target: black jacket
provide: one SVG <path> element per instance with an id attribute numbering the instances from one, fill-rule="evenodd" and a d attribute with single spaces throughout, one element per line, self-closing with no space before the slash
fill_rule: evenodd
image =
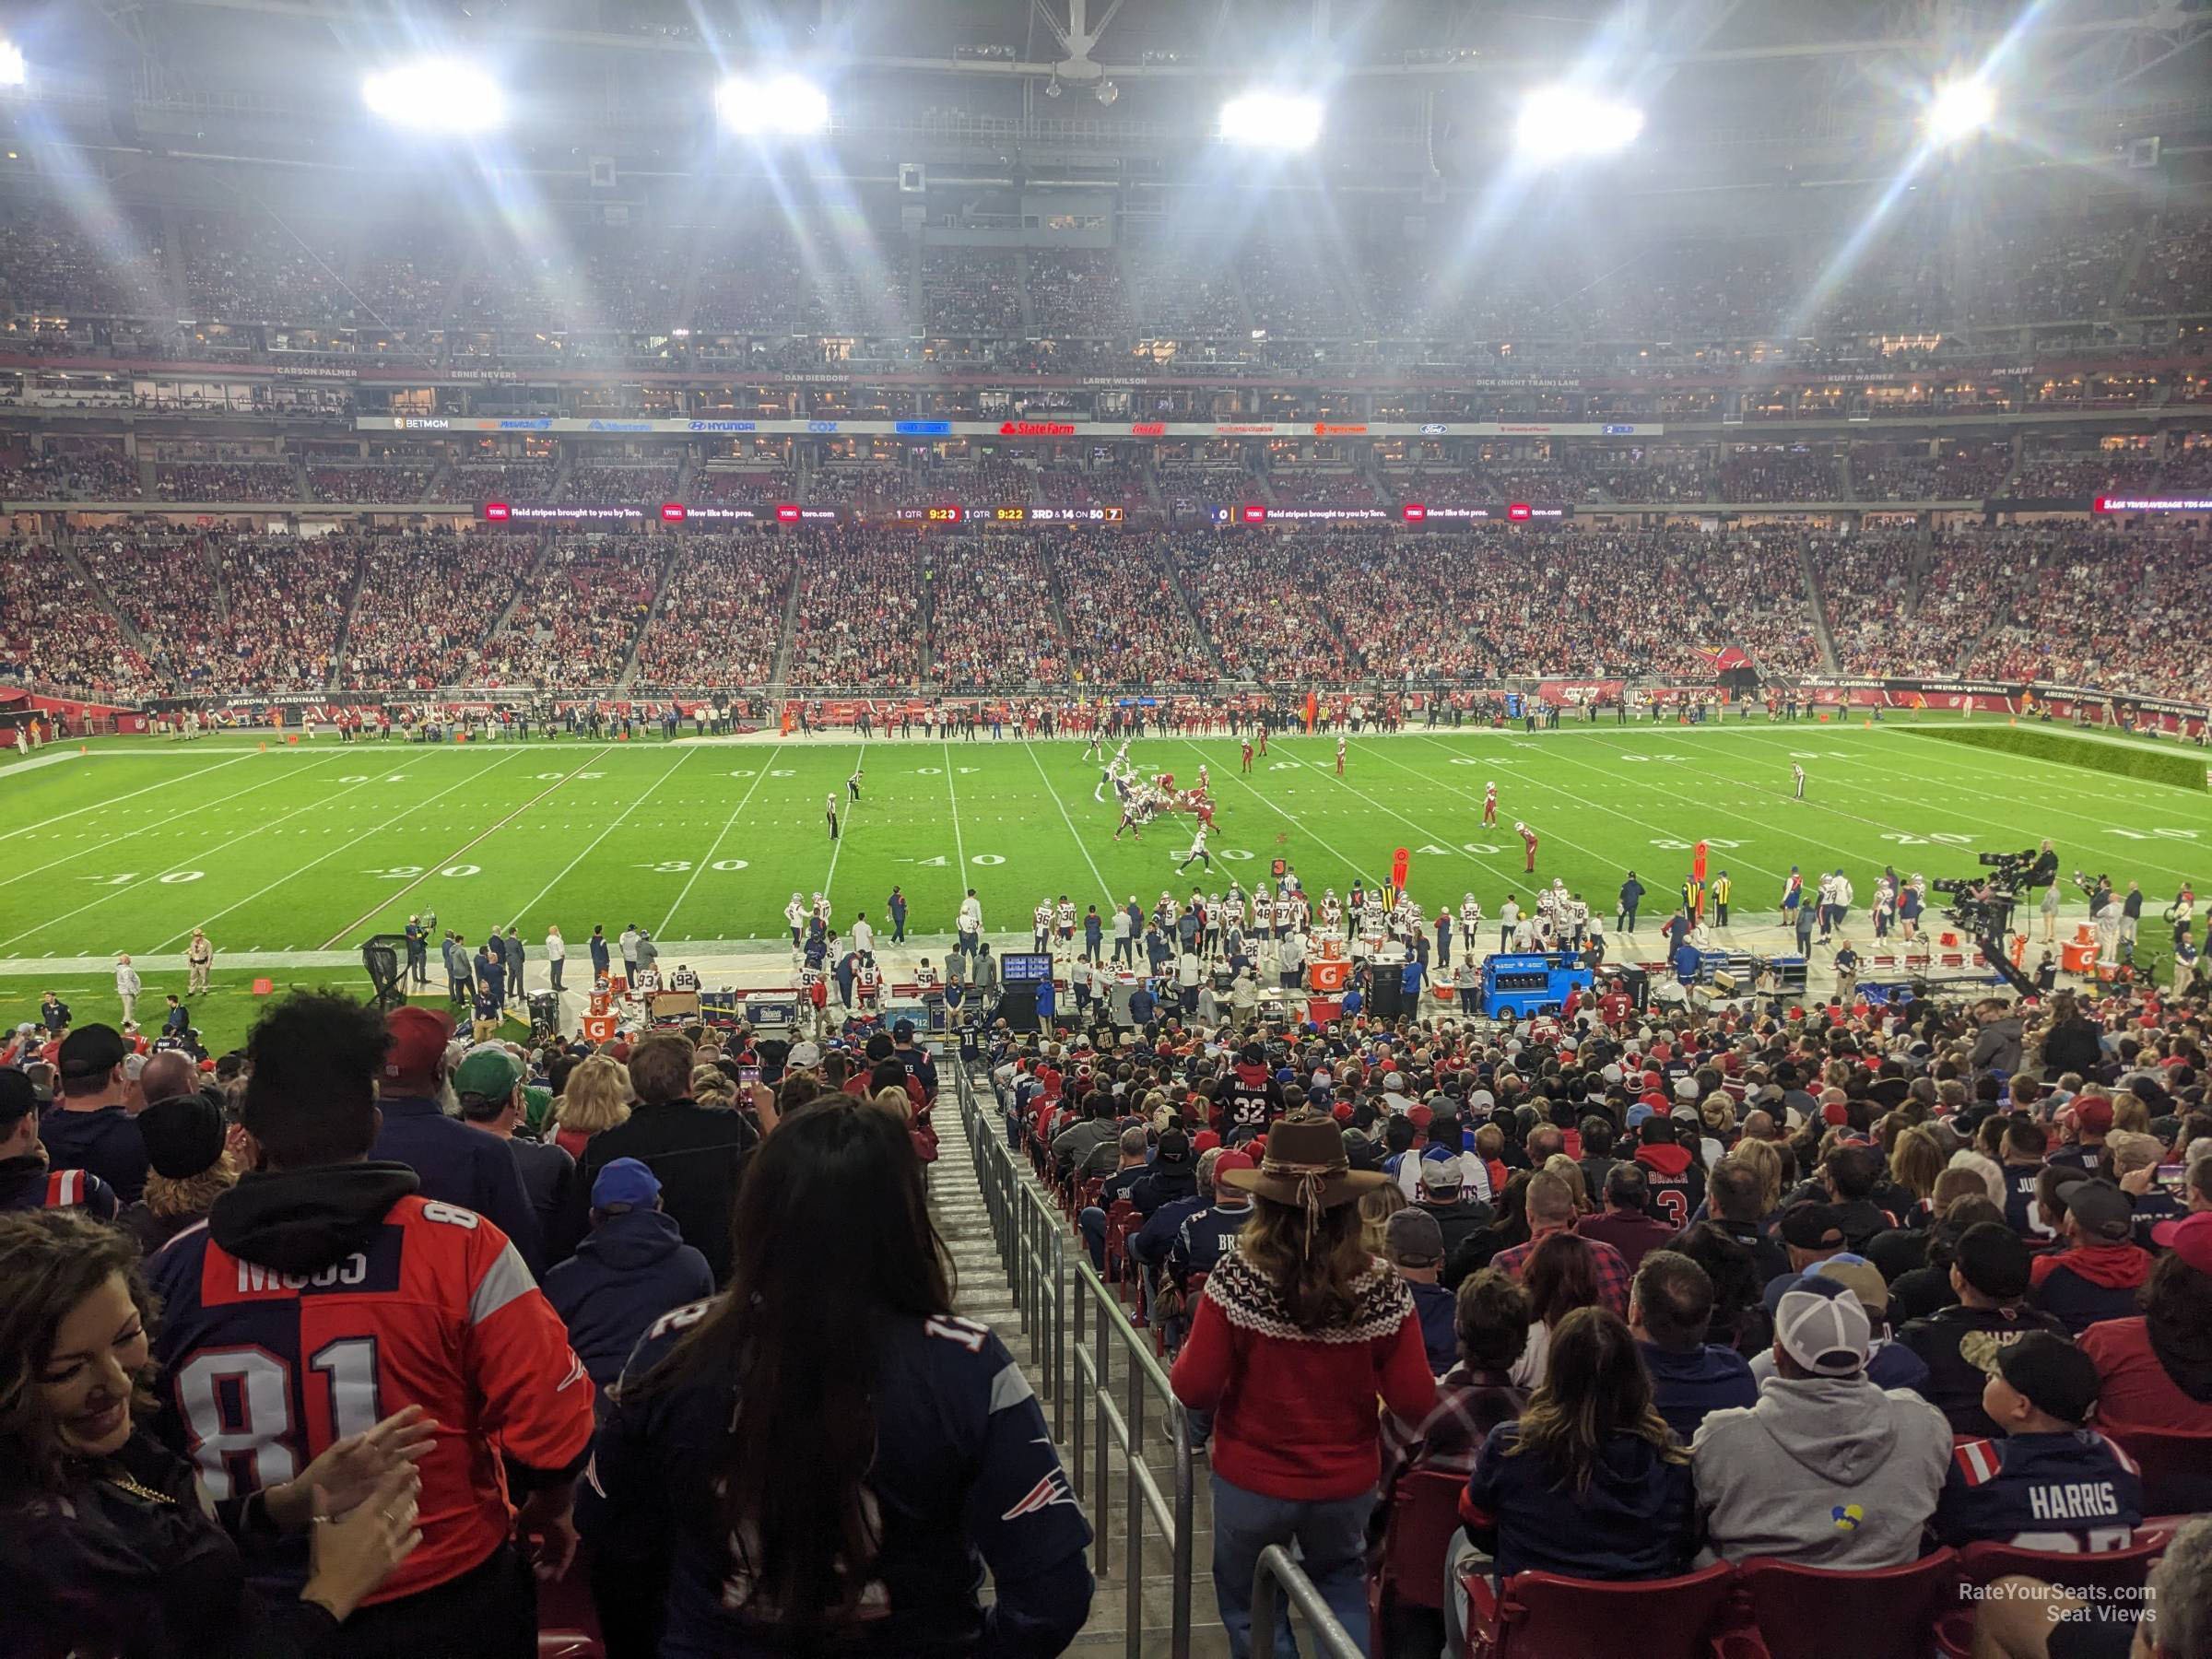
<path id="1" fill-rule="evenodd" d="M 688 1100 L 637 1105 L 628 1122 L 594 1135 L 588 1142 L 570 1195 L 570 1236 L 581 1238 L 588 1228 L 589 1195 L 600 1170 L 618 1158 L 635 1158 L 648 1166 L 662 1183 L 662 1209 L 677 1222 L 685 1241 L 704 1254 L 718 1284 L 726 1279 L 730 1266 L 729 1230 L 734 1194 L 745 1159 L 760 1137 L 750 1122 L 735 1112 L 705 1107 Z"/>
<path id="2" fill-rule="evenodd" d="M 1926 1362 L 1930 1374 L 1917 1391 L 1945 1413 L 1955 1434 L 1989 1438 L 2005 1432 L 1983 1409 L 1982 1397 L 1989 1374 L 1979 1361 L 2033 1330 L 2065 1335 L 2065 1328 L 2056 1319 L 2025 1306 L 1983 1310 L 1955 1303 L 1924 1318 L 1912 1320 L 1899 1331 L 1897 1340 Z"/>
<path id="3" fill-rule="evenodd" d="M 2043 1070 L 2046 1080 L 2053 1079 L 2069 1071 L 2079 1073 L 2086 1080 L 2095 1078 L 2104 1060 L 2096 1025 L 2084 1018 L 2077 1018 L 2058 1023 L 2047 1034 L 2042 1049 Z"/>

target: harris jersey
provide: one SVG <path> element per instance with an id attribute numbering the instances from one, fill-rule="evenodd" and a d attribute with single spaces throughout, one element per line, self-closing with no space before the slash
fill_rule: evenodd
<path id="1" fill-rule="evenodd" d="M 478 1566 L 506 1541 L 512 1527 L 504 1463 L 552 1477 L 571 1475 L 582 1465 L 594 1430 L 594 1390 L 557 1316 L 507 1236 L 476 1213 L 407 1193 L 347 1240 L 355 1246 L 315 1273 L 287 1273 L 241 1259 L 217 1242 L 206 1220 L 182 1232 L 148 1262 L 148 1278 L 164 1305 L 157 1355 L 163 1437 L 193 1461 L 217 1501 L 288 1481 L 330 1445 L 414 1403 L 442 1428 L 421 1468 L 420 1546 L 368 1600 L 373 1604 L 421 1593 Z M 306 1576 L 303 1541 L 254 1570 L 294 1583 Z M 327 1171 L 254 1179 L 300 1182 Z"/>
<path id="2" fill-rule="evenodd" d="M 2099 1553 L 2128 1547 L 2144 1514 L 2140 1470 L 2125 1452 L 2096 1431 L 2088 1430 L 1963 1441 L 1955 1446 L 1933 1525 L 1937 1538 L 1951 1546 L 1990 1539 L 2024 1548 L 2064 1553 Z"/>
<path id="3" fill-rule="evenodd" d="M 877 1543 L 871 1560 L 847 1566 L 866 1575 L 857 1617 L 823 1651 L 920 1659 L 975 1653 L 1057 1653 L 1086 1618 L 1091 1580 L 1084 1557 L 1091 1537 L 1029 1382 L 989 1327 L 959 1316 L 883 1319 L 876 1333 L 875 1457 L 863 1495 Z M 674 1310 L 646 1333 L 616 1387 L 587 1477 L 598 1500 L 582 1515 L 597 1563 L 661 1599 L 641 1618 L 607 1623 L 631 1629 L 631 1638 L 609 1652 L 760 1659 L 792 1651 L 750 1604 L 744 1528 L 734 1535 L 720 1512 L 712 1479 L 716 1448 L 738 1404 L 725 1378 L 644 1381 L 717 1304 L 710 1300 Z M 997 1594 L 988 1612 L 977 1601 L 986 1566 Z M 657 1644 L 639 1627 L 665 1621 Z"/>

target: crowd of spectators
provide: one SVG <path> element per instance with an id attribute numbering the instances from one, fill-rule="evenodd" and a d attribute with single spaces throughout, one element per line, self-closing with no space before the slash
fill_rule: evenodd
<path id="1" fill-rule="evenodd" d="M 1938 443 L 1933 454 L 1918 444 L 1898 453 L 1881 453 L 1855 446 L 1849 455 L 1854 499 L 1866 501 L 1980 500 L 1995 494 L 2013 465 L 2008 442 Z"/>
<path id="2" fill-rule="evenodd" d="M 526 687 L 540 689 L 611 687 L 618 679 L 652 606 L 665 555 L 659 540 L 640 535 L 606 535 L 559 538 L 522 585 L 503 623 L 484 644 L 466 682 L 503 688 Z"/>
<path id="3" fill-rule="evenodd" d="M 1318 598 L 1337 585 L 1332 538 L 1300 535 L 1222 536 L 1172 536 L 1165 542 L 1166 556 L 1230 677 L 1241 680 L 1340 683 L 1359 677 L 1365 667 L 1359 641 L 1345 634 Z"/>
<path id="4" fill-rule="evenodd" d="M 795 474 L 790 468 L 723 468 L 694 469 L 684 491 L 688 504 L 718 505 L 771 504 L 796 501 L 798 487 Z"/>
<path id="5" fill-rule="evenodd" d="M 929 584 L 929 680 L 947 690 L 966 691 L 1021 685 L 1026 682 L 1063 683 L 1068 671 L 1065 638 L 1041 540 L 1027 534 L 947 538 L 935 546 Z"/>
<path id="6" fill-rule="evenodd" d="M 2147 246 L 2122 300 L 2121 311 L 2126 314 L 2168 314 L 2176 312 L 2202 311 L 2212 289 L 2212 218 L 2183 218 L 2161 224 Z"/>
<path id="7" fill-rule="evenodd" d="M 1669 447 L 1609 451 L 1593 459 L 1590 469 L 1599 488 L 1615 501 L 1629 503 L 1700 502 L 1711 499 L 1713 481 L 1712 455 L 1699 448 Z M 1569 451 L 1570 464 L 1577 466 L 1578 451 Z"/>
<path id="8" fill-rule="evenodd" d="M 1023 333 L 1021 280 L 1017 254 L 993 250 L 945 247 L 925 250 L 922 265 L 923 297 L 927 326 L 932 334 L 1000 338 L 1018 337 Z"/>
<path id="9" fill-rule="evenodd" d="M 1253 324 L 1272 337 L 1297 339 L 1338 338 L 1363 334 L 1359 305 L 1352 296 L 1350 273 L 1340 276 L 1333 267 L 1336 257 L 1329 240 L 1280 241 L 1265 235 L 1254 235 L 1239 253 L 1238 270 Z"/>
<path id="10" fill-rule="evenodd" d="M 839 525 L 805 531 L 789 554 L 798 571 L 799 588 L 789 644 L 788 684 L 809 688 L 919 684 L 925 648 L 923 610 L 924 573 L 934 554 L 912 532 Z"/>
<path id="11" fill-rule="evenodd" d="M 1372 484 L 1353 467 L 1329 468 L 1280 465 L 1268 472 L 1267 482 L 1277 500 L 1285 504 L 1365 506 L 1376 504 L 1376 497 Z"/>
<path id="12" fill-rule="evenodd" d="M 636 685 L 646 689 L 686 688 L 720 689 L 761 687 L 770 682 L 796 562 L 782 536 L 774 535 L 714 535 L 687 529 L 658 610 L 637 648 Z"/>
<path id="13" fill-rule="evenodd" d="M 190 688 L 235 684 L 234 677 L 225 672 L 224 608 L 207 537 L 154 524 L 136 524 L 124 530 L 90 531 L 76 538 L 77 552 L 99 590 L 137 636 L 138 650 L 159 682 Z"/>
<path id="14" fill-rule="evenodd" d="M 1111 505 L 1135 507 L 1147 501 L 1142 465 L 1121 463 L 1096 463 L 1087 465 L 1074 461 L 1045 464 L 1034 472 L 1031 499 L 1038 504 L 1078 506 Z"/>
<path id="15" fill-rule="evenodd" d="M 1053 552 L 1060 577 L 1069 632 L 1069 665 L 1073 678 L 1088 686 L 1160 686 L 1210 681 L 1217 676 L 1212 656 L 1164 564 L 1146 540 L 1132 538 L 1124 532 L 1077 529 L 1055 537 Z"/>
<path id="16" fill-rule="evenodd" d="M 1723 500 L 1752 502 L 1800 502 L 1838 500 L 1843 494 L 1836 453 L 1832 450 L 1799 445 L 1733 444 L 1720 465 L 1719 494 Z"/>
<path id="17" fill-rule="evenodd" d="M 51 544 L 34 538 L 0 539 L 0 665 L 9 678 L 25 685 L 95 697 L 132 697 L 144 694 L 152 686 L 148 664 L 131 645 L 118 619 Z"/>
<path id="18" fill-rule="evenodd" d="M 655 505 L 675 498 L 679 471 L 678 464 L 642 463 L 629 465 L 576 465 L 571 466 L 560 486 L 559 499 L 564 502 Z"/>
<path id="19" fill-rule="evenodd" d="M 2117 693 L 2212 701 L 2212 636 L 2201 602 L 2204 543 L 2193 534 L 2124 533 L 2103 525 L 2047 523 L 2011 537 L 2002 551 L 2012 602 L 1961 667 L 1977 676 L 2095 688 Z"/>
<path id="20" fill-rule="evenodd" d="M 1827 625 L 1840 662 L 1848 673 L 1876 672 L 1857 665 L 1891 662 L 1916 597 L 1916 579 L 1928 548 L 1917 531 L 1865 527 L 1851 537 L 1814 541 L 1808 548 L 1820 582 Z"/>
<path id="21" fill-rule="evenodd" d="M 430 499 L 437 502 L 477 503 L 490 501 L 544 502 L 550 497 L 558 473 L 558 464 L 549 458 L 541 461 L 465 462 L 440 472 L 431 487 Z"/>
<path id="22" fill-rule="evenodd" d="M 138 464 L 111 447 L 84 445 L 70 446 L 52 445 L 42 455 L 23 455 L 12 461 L 0 462 L 0 500 L 124 500 L 136 498 L 140 492 Z"/>
<path id="23" fill-rule="evenodd" d="M 369 322 L 346 289 L 341 275 L 347 258 L 336 239 L 321 229 L 310 230 L 314 241 L 302 241 L 295 229 L 266 215 L 243 216 L 185 214 L 179 220 L 186 299 L 194 316 L 204 321 L 347 326 Z"/>
<path id="24" fill-rule="evenodd" d="M 78 199 L 61 211 L 29 210 L 0 217 L 0 285 L 13 309 L 101 316 L 159 317 L 173 311 L 161 236 L 154 224 L 106 211 Z"/>
<path id="25" fill-rule="evenodd" d="M 422 499 L 436 468 L 429 465 L 409 466 L 381 464 L 356 464 L 340 465 L 321 465 L 310 469 L 309 479 L 315 500 L 355 504 L 371 503 L 417 502 Z"/>
<path id="26" fill-rule="evenodd" d="M 301 493 L 295 470 L 291 463 L 278 460 L 166 461 L 156 465 L 155 488 L 159 500 L 187 502 L 289 501 L 300 500 Z"/>
<path id="27" fill-rule="evenodd" d="M 1029 288 L 1039 333 L 1048 338 L 1095 336 L 1124 338 L 1131 334 L 1131 318 L 1118 256 L 1112 250 L 1031 252 L 1029 255 Z"/>
<path id="28" fill-rule="evenodd" d="M 366 549 L 375 538 L 355 532 L 336 532 L 317 536 L 218 535 L 209 538 L 225 601 L 219 627 L 226 657 L 221 682 L 243 690 L 310 691 L 329 682 Z"/>
<path id="29" fill-rule="evenodd" d="M 536 534 L 478 529 L 461 535 L 443 531 L 380 537 L 371 544 L 362 566 L 353 611 L 347 624 L 338 683 L 341 689 L 429 688 L 464 680 L 482 642 L 537 554 Z"/>

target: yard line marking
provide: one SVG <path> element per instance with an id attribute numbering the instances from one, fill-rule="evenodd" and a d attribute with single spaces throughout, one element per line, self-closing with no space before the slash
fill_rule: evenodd
<path id="1" fill-rule="evenodd" d="M 103 895 L 60 915 L 41 921 L 0 943 L 1 948 L 157 881 L 166 875 L 189 867 L 183 859 L 165 864 L 160 870 L 123 887 L 111 888 Z M 259 825 L 186 856 L 196 862 L 266 832 L 271 825 Z M 321 809 L 370 784 L 368 779 L 359 783 L 348 785 L 335 794 L 283 815 L 272 823 L 280 824 L 301 814 Z"/>
<path id="2" fill-rule="evenodd" d="M 1225 776 L 1231 776 L 1249 793 L 1311 838 L 1355 875 L 1360 873 L 1361 865 L 1358 861 L 1349 858 L 1309 829 L 1297 818 L 1284 809 L 1237 775 L 1225 772 Z M 1183 746 L 1194 749 L 1204 759 L 1206 754 L 1196 743 L 1187 739 L 1180 739 Z"/>
<path id="3" fill-rule="evenodd" d="M 838 838 L 833 844 L 832 853 L 822 893 L 825 899 L 833 899 L 833 879 L 845 838 L 844 832 L 851 827 L 851 821 L 857 808 L 858 802 L 839 802 L 840 808 L 852 808 L 842 811 Z M 859 758 L 855 760 L 855 770 L 859 771 L 868 743 L 864 739 L 860 745 Z M 831 793 L 834 799 L 834 782 Z"/>
<path id="4" fill-rule="evenodd" d="M 276 877 L 254 893 L 201 919 L 194 926 L 204 929 L 217 920 L 260 899 L 281 885 L 392 827 L 415 812 L 465 786 L 474 784 L 492 771 L 522 755 L 518 749 L 456 780 L 453 783 L 340 844 L 305 865 Z M 147 954 L 159 954 L 176 941 L 188 937 L 193 929 L 185 929 L 170 936 Z"/>
<path id="5" fill-rule="evenodd" d="M 1093 875 L 1103 900 L 1112 904 L 1112 889 L 1076 828 L 1062 800 L 1037 756 L 1034 744 L 1025 739 L 1023 745 L 1062 818 L 1071 836 L 1076 841 Z"/>
<path id="6" fill-rule="evenodd" d="M 1946 788 L 1955 793 L 2017 807 L 2030 805 L 2012 796 L 1947 781 Z M 2110 834 L 2111 827 L 2096 817 L 2039 800 L 2032 804 L 2057 817 L 2070 818 Z M 2043 787 L 2043 794 L 2058 794 L 2090 799 L 2100 798 L 2094 791 L 2077 783 L 2056 781 Z M 2011 755 L 2006 759 L 2024 760 L 2070 775 L 2074 769 L 2060 762 L 2035 756 Z M 1989 821 L 1991 815 L 1963 812 L 1931 803 L 1929 809 L 1971 822 Z M 1841 764 L 1865 766 L 1887 765 L 1894 757 L 1874 756 L 1841 757 Z M 2145 859 L 2136 860 L 2143 867 L 2184 879 L 2191 879 L 2189 873 Z M 2125 782 L 2161 782 L 2161 786 L 2180 791 L 2182 786 L 2163 783 L 2159 780 L 2126 779 Z M 2023 831 L 2039 840 L 2041 830 Z M 2000 819 L 2009 827 L 2018 827 L 2012 819 Z"/>
<path id="7" fill-rule="evenodd" d="M 580 761 L 578 766 L 493 825 L 481 831 L 453 852 L 425 866 L 424 872 L 327 939 L 317 948 L 327 949 L 420 886 L 437 869 L 444 867 L 562 787 L 598 759 L 602 759 L 613 747 L 607 744 L 595 754 Z"/>
<path id="8" fill-rule="evenodd" d="M 294 781 L 277 774 L 218 797 L 210 802 L 198 803 L 80 850 L 0 879 L 0 887 L 10 885 L 75 858 L 131 839 L 182 818 L 196 816 L 210 807 L 226 805 L 273 782 Z M 340 757 L 330 756 L 320 759 L 306 770 L 335 761 Z"/>
<path id="9" fill-rule="evenodd" d="M 1547 780 L 1516 772 L 1511 776 L 1511 782 L 1540 788 L 1589 809 L 1615 817 L 1630 825 L 1648 830 L 1651 827 L 1648 820 L 1623 812 Z M 1473 793 L 1441 779 L 1431 779 L 1429 774 L 1416 771 L 1415 775 L 1472 801 L 1479 799 Z M 1747 859 L 1738 859 L 1741 867 L 1777 877 L 1781 874 Z M 1560 835 L 1565 844 L 1596 859 L 1602 868 L 1608 861 Z M 1418 733 L 1422 740 L 1451 753 L 1454 746 Z M 1381 756 L 1389 763 L 1411 771 L 1387 756 Z M 1624 862 L 1622 867 L 1626 869 L 1632 867 Z M 1573 762 L 1587 766 L 1586 762 Z"/>
<path id="10" fill-rule="evenodd" d="M 172 780 L 166 780 L 124 794 L 106 798 L 92 805 L 40 819 L 34 825 L 0 834 L 0 841 L 28 833 L 33 829 L 48 827 L 54 823 L 89 812 L 98 811 L 157 790 L 178 787 L 207 773 L 245 760 L 257 751 L 241 751 L 234 759 L 218 762 Z"/>
<path id="11" fill-rule="evenodd" d="M 954 767 L 951 758 L 948 742 L 940 742 L 944 760 L 943 772 L 946 777 L 952 815 L 952 824 L 956 841 L 956 854 L 963 873 L 968 869 L 955 786 L 953 782 Z M 964 895 L 968 885 L 967 878 L 963 874 L 959 885 Z"/>
<path id="12" fill-rule="evenodd" d="M 1436 832 L 1378 801 L 1350 783 L 1347 778 L 1336 778 L 1330 768 L 1294 758 L 1295 763 L 1323 774 L 1325 781 L 1335 783 L 1426 836 L 1434 838 Z M 1514 884 L 1514 875 L 1507 868 L 1490 863 L 1487 857 L 1467 852 L 1464 846 L 1454 845 L 1446 849 L 1453 855 L 1467 859 L 1493 874 L 1502 873 L 1509 888 Z M 1566 845 L 1593 858 L 1597 856 L 1593 851 L 1560 835 L 1559 840 Z M 1532 873 L 1521 872 L 1521 885 L 1524 885 Z M 1364 746 L 1359 753 L 1364 755 L 1370 752 Z M 1394 760 L 1390 763 L 1409 771 Z M 1426 778 L 1426 774 L 1417 772 L 1413 775 Z"/>
<path id="13" fill-rule="evenodd" d="M 664 920 L 662 933 L 666 935 L 675 916 L 700 875 L 713 860 L 721 845 L 768 773 L 784 745 L 779 743 L 769 758 L 770 766 L 757 769 L 754 781 L 736 805 L 704 856 L 696 865 Z"/>
<path id="14" fill-rule="evenodd" d="M 516 926 L 526 912 L 536 905 L 563 880 L 641 804 L 649 797 L 694 755 L 701 751 L 695 747 L 687 747 L 675 762 L 631 801 L 550 881 L 516 912 L 507 924 L 509 927 Z"/>

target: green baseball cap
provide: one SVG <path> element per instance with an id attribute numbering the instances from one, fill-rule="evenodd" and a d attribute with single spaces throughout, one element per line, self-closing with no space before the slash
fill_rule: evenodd
<path id="1" fill-rule="evenodd" d="M 453 1074 L 453 1082 L 455 1092 L 462 1097 L 476 1096 L 488 1100 L 506 1100 L 524 1076 L 522 1064 L 503 1049 L 484 1045 L 467 1054 Z"/>

